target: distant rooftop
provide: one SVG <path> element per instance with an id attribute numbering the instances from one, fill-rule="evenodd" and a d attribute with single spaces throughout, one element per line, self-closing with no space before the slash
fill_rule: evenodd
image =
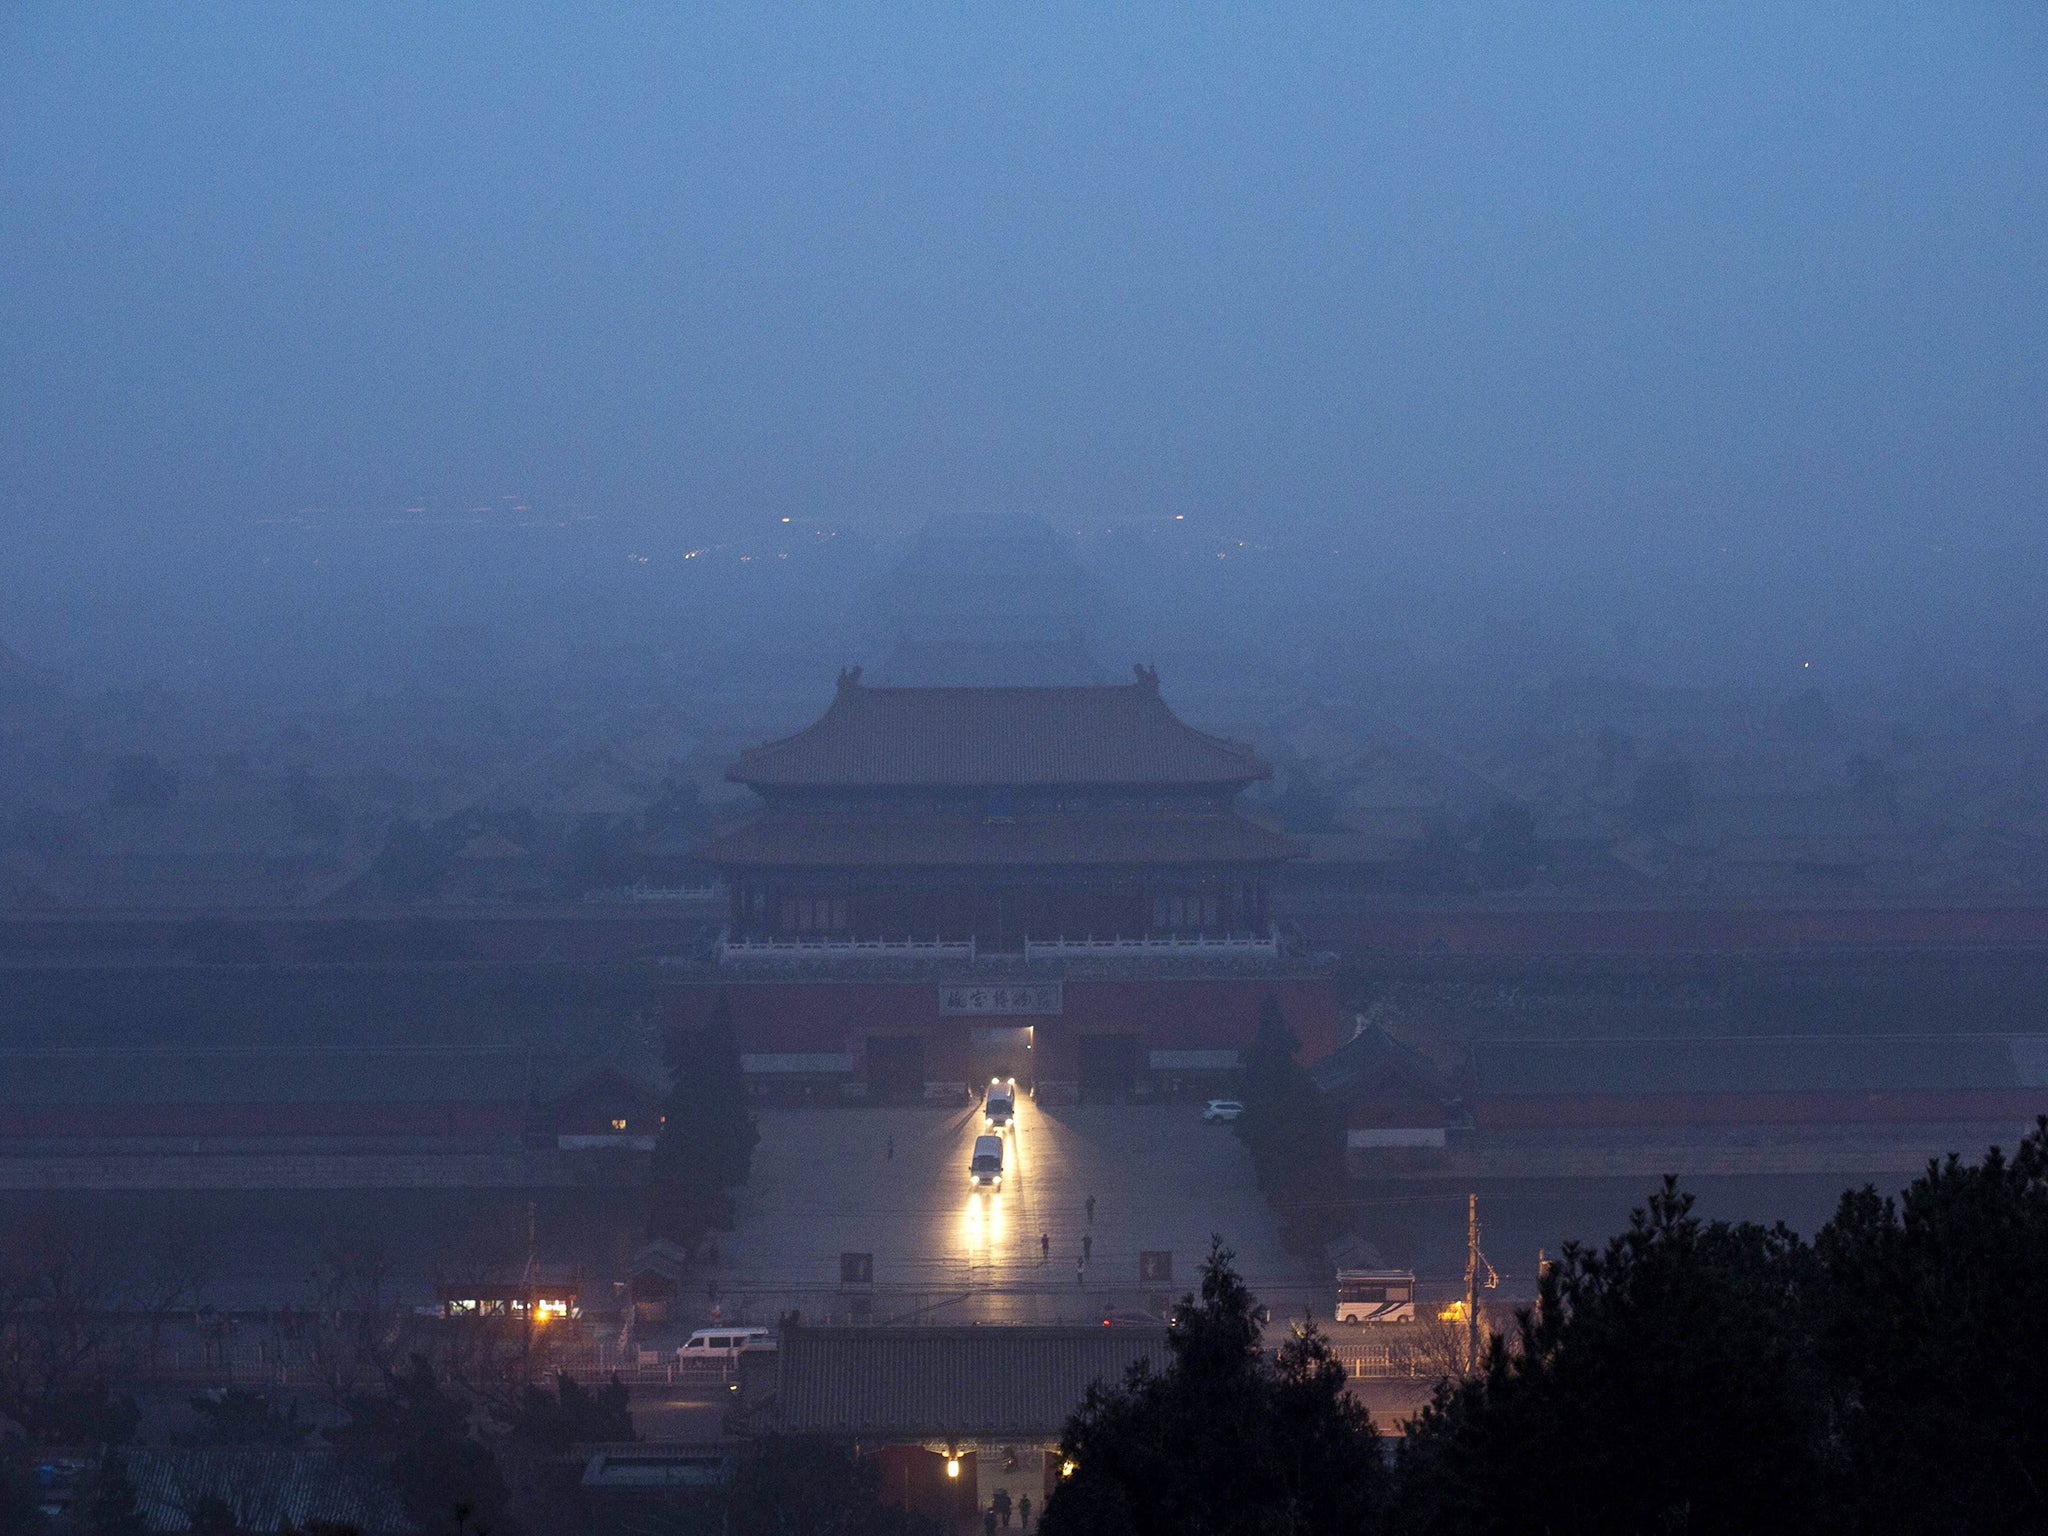
<path id="1" fill-rule="evenodd" d="M 748 751 L 727 772 L 728 779 L 759 787 L 864 787 L 903 786 L 966 788 L 1008 786 L 1238 786 L 1270 776 L 1270 769 L 1249 747 L 1195 730 L 1179 719 L 1161 697 L 1156 672 L 1140 667 L 1134 683 L 1105 686 L 910 688 L 865 687 L 858 668 L 842 675 L 834 701 L 817 723 L 794 735 Z"/>

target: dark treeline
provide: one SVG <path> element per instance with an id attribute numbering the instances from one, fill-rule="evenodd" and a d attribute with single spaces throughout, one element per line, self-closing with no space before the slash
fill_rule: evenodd
<path id="1" fill-rule="evenodd" d="M 1785 1228 L 1703 1221 L 1672 1180 L 1602 1249 L 1569 1246 L 1475 1376 L 1443 1384 L 1391 1457 L 1343 1388 L 1343 1371 L 1312 1327 L 1274 1358 L 1261 1353 L 1252 1299 L 1220 1250 L 1205 1268 L 1201 1301 L 1184 1310 L 1168 1370 L 1097 1390 L 1068 1425 L 1062 1451 L 1073 1467 L 1044 1513 L 1045 1536 L 1187 1536 L 1188 1532 L 1455 1533 L 1839 1532 L 2040 1530 L 2048 1519 L 2048 1392 L 2039 1364 L 2048 1341 L 2048 1119 L 2012 1155 L 1934 1165 L 1895 1202 L 1867 1189 L 1846 1193 L 1835 1217 L 1809 1244 Z"/>

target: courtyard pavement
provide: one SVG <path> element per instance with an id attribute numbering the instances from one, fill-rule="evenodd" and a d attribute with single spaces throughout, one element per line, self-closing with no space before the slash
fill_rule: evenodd
<path id="1" fill-rule="evenodd" d="M 1239 1269 L 1278 1315 L 1312 1303 L 1328 1317 L 1327 1285 L 1279 1246 L 1276 1220 L 1253 1182 L 1249 1157 L 1228 1127 L 1203 1123 L 1199 1104 L 1046 1107 L 1020 1096 L 1015 1127 L 1005 1133 L 1006 1172 L 1001 1191 L 974 1191 L 967 1173 L 974 1138 L 985 1131 L 978 1106 L 763 1110 L 752 1180 L 739 1198 L 737 1229 L 722 1240 L 721 1306 L 759 1320 L 794 1306 L 813 1321 L 861 1314 L 861 1291 L 839 1286 L 842 1251 L 872 1253 L 875 1284 L 864 1315 L 874 1321 L 1099 1322 L 1107 1308 L 1147 1308 L 1195 1287 L 1213 1232 L 1236 1251 Z M 1141 1281 L 1140 1251 L 1171 1253 L 1171 1281 Z"/>

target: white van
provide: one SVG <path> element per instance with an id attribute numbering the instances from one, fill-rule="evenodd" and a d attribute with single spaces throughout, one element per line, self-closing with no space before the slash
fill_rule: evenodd
<path id="1" fill-rule="evenodd" d="M 1003 1173 L 1003 1141 L 998 1135 L 981 1135 L 975 1139 L 970 1167 L 970 1179 L 976 1185 L 992 1185 L 1000 1189 Z"/>
<path id="2" fill-rule="evenodd" d="M 695 1330 L 676 1352 L 677 1365 L 687 1366 L 695 1364 L 723 1364 L 734 1360 L 742 1351 L 775 1348 L 775 1342 L 770 1329 L 758 1327 L 715 1327 Z"/>
<path id="3" fill-rule="evenodd" d="M 1014 1078 L 1003 1080 L 992 1079 L 985 1095 L 984 1111 L 986 1126 L 999 1131 L 1013 1122 L 1015 1109 L 1016 1089 Z"/>

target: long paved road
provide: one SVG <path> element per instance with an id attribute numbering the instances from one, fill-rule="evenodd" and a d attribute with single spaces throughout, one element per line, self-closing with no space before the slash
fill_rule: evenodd
<path id="1" fill-rule="evenodd" d="M 811 1317 L 847 1315 L 855 1300 L 837 1286 L 841 1251 L 873 1252 L 876 1284 L 871 1316 L 995 1321 L 1097 1320 L 1107 1307 L 1142 1306 L 1193 1287 L 1212 1232 L 1238 1251 L 1240 1268 L 1276 1309 L 1296 1310 L 1326 1289 L 1278 1246 L 1276 1221 L 1255 1187 L 1245 1149 L 1227 1128 L 1203 1124 L 1196 1105 L 1043 1107 L 1021 1098 L 1015 1127 L 1006 1133 L 1006 1175 L 1001 1191 L 974 1191 L 967 1173 L 974 1137 L 984 1132 L 979 1106 L 765 1111 L 753 1179 L 741 1197 L 738 1229 L 727 1241 L 723 1283 L 729 1302 L 760 1316 L 768 1307 L 795 1306 Z M 1143 1249 L 1172 1253 L 1172 1283 L 1141 1285 L 1137 1266 Z M 1085 1204 L 1092 1193 L 1097 1203 L 1092 1225 Z M 1093 1248 L 1081 1266 L 1084 1237 Z"/>

